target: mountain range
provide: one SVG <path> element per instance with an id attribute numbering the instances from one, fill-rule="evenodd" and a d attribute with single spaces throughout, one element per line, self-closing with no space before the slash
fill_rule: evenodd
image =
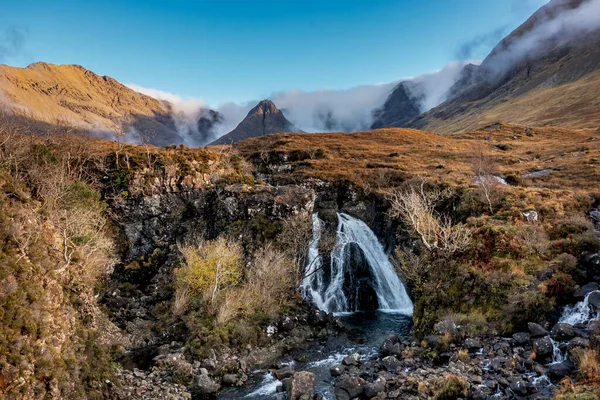
<path id="1" fill-rule="evenodd" d="M 372 130 L 387 127 L 408 127 L 448 134 L 463 132 L 498 122 L 535 126 L 558 126 L 581 128 L 600 126 L 600 38 L 598 24 L 586 28 L 584 22 L 574 26 L 568 25 L 597 0 L 553 0 L 532 15 L 528 20 L 502 40 L 479 65 L 469 64 L 463 67 L 451 88 L 444 97 L 446 101 L 429 110 L 424 110 L 423 83 L 412 80 L 398 83 L 381 107 L 373 111 Z M 24 114 L 34 119 L 52 123 L 66 123 L 87 130 L 96 136 L 107 138 L 123 135 L 125 141 L 151 143 L 158 146 L 178 144 L 194 145 L 213 144 L 227 144 L 266 134 L 300 131 L 304 127 L 293 125 L 271 100 L 260 101 L 233 130 L 223 135 L 224 116 L 216 110 L 201 109 L 191 118 L 178 112 L 173 104 L 139 93 L 109 77 L 98 75 L 78 65 L 54 65 L 46 63 L 36 63 L 23 69 L 0 64 L 0 102 L 7 108 Z M 324 106 L 322 114 L 334 119 Z"/>

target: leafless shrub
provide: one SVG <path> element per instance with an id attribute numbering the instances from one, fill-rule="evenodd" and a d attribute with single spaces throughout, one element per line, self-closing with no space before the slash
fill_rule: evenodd
<path id="1" fill-rule="evenodd" d="M 408 225 L 420 238 L 424 246 L 429 250 L 436 250 L 450 254 L 467 248 L 471 242 L 471 231 L 462 224 L 453 224 L 449 219 L 439 215 L 434 208 L 442 200 L 449 197 L 451 192 L 447 189 L 434 188 L 426 190 L 424 181 L 419 187 L 412 186 L 404 190 L 397 189 L 391 192 L 388 197 L 392 205 L 390 215 L 395 218 L 402 218 Z"/>
<path id="2" fill-rule="evenodd" d="M 483 144 L 479 144 L 474 147 L 474 152 L 472 158 L 472 171 L 474 175 L 474 179 L 478 186 L 478 194 L 482 202 L 486 203 L 489 209 L 491 215 L 494 213 L 494 208 L 498 203 L 502 196 L 503 188 L 496 175 L 498 174 L 498 165 L 490 156 L 485 153 Z"/>
<path id="3" fill-rule="evenodd" d="M 303 270 L 307 262 L 307 256 L 309 247 L 312 240 L 312 219 L 310 215 L 304 214 L 298 214 L 283 221 L 283 228 L 278 237 L 278 247 L 287 252 L 294 264 L 293 276 L 299 286 Z"/>
<path id="4" fill-rule="evenodd" d="M 524 247 L 528 249 L 537 255 L 542 256 L 547 253 L 550 243 L 548 236 L 542 226 L 538 225 L 524 225 L 520 227 L 518 232 L 517 237 Z"/>

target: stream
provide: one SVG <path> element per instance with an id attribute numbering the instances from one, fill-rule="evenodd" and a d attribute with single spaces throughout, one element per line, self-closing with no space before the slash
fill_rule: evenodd
<path id="1" fill-rule="evenodd" d="M 379 347 L 386 337 L 392 334 L 407 337 L 412 325 L 412 317 L 404 314 L 377 311 L 373 312 L 360 312 L 340 317 L 346 326 L 345 332 L 338 335 L 330 335 L 324 341 L 308 343 L 305 347 L 292 351 L 288 356 L 279 361 L 282 366 L 291 365 L 298 371 L 309 371 L 315 374 L 316 393 L 322 395 L 324 399 L 334 399 L 333 390 L 333 379 L 330 374 L 330 368 L 341 363 L 344 357 L 353 353 L 359 353 L 363 361 L 377 355 Z M 284 399 L 284 393 L 277 393 L 277 387 L 282 383 L 267 371 L 255 371 L 244 387 L 226 389 L 220 393 L 219 399 Z"/>

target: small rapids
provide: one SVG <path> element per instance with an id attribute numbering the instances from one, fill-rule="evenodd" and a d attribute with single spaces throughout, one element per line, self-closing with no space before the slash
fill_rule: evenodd
<path id="1" fill-rule="evenodd" d="M 589 303 L 589 297 L 594 293 L 598 293 L 600 291 L 596 290 L 591 292 L 585 296 L 584 300 L 574 305 L 570 306 L 566 306 L 560 319 L 559 322 L 567 323 L 573 325 L 589 322 L 591 320 L 600 318 L 600 313 L 595 311 Z"/>

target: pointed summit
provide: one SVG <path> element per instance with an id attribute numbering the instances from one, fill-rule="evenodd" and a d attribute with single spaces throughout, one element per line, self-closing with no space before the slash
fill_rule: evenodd
<path id="1" fill-rule="evenodd" d="M 210 144 L 216 145 L 219 144 L 229 144 L 250 138 L 269 134 L 289 132 L 300 132 L 284 115 L 275 105 L 271 100 L 263 100 L 253 107 L 243 121 L 233 130 Z"/>

